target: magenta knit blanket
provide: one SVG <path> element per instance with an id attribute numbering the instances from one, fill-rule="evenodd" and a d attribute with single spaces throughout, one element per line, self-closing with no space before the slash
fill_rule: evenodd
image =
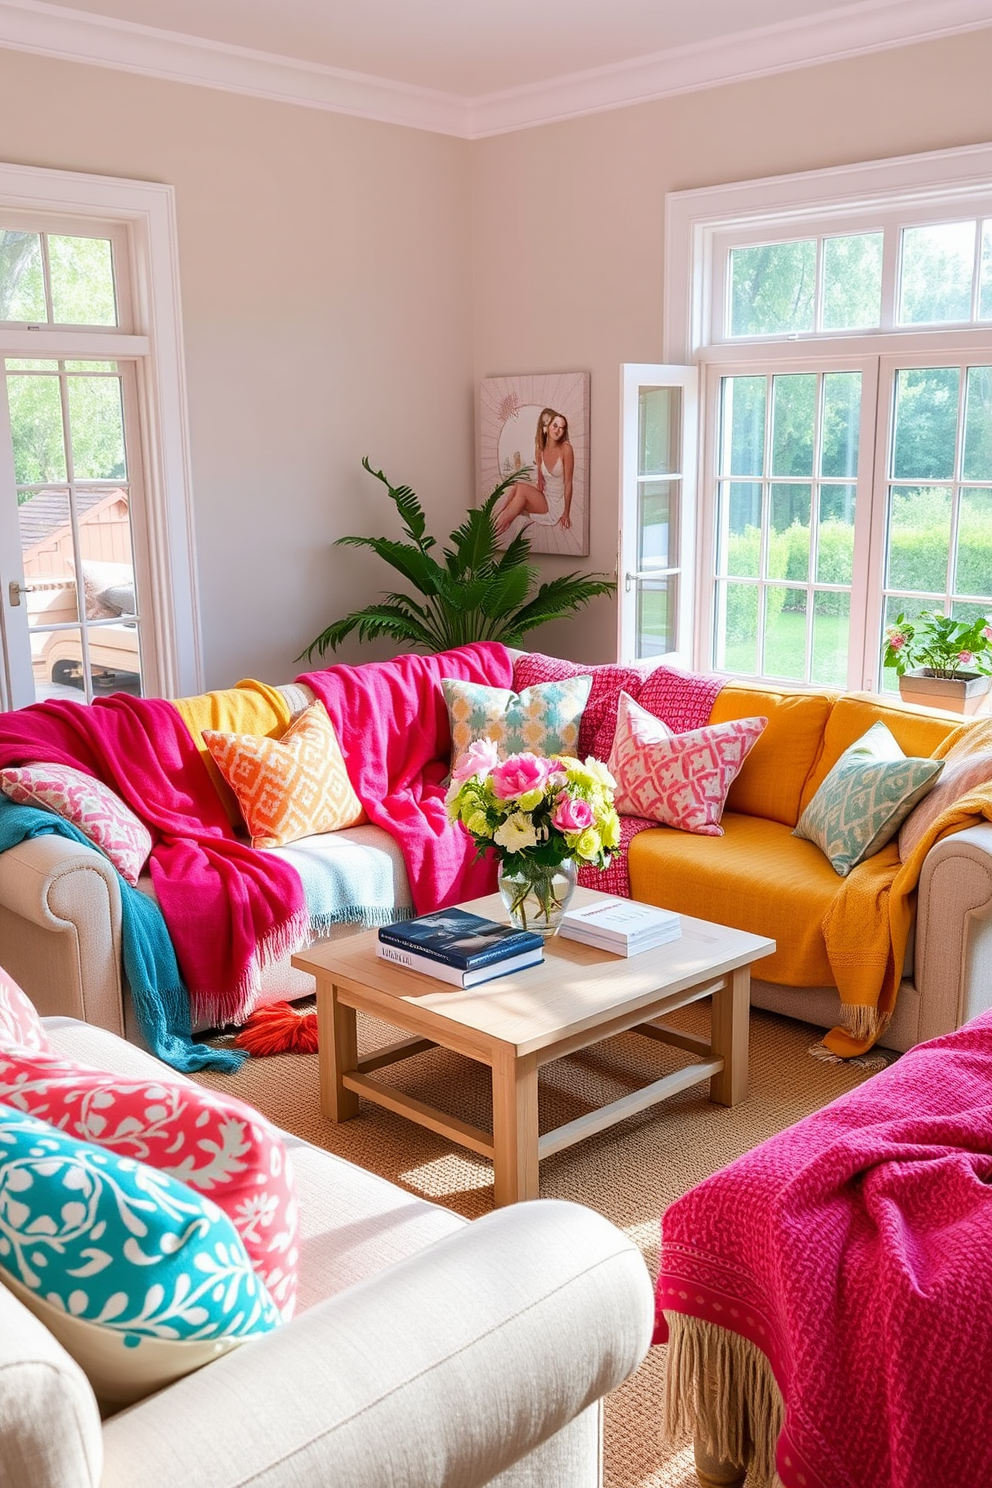
<path id="1" fill-rule="evenodd" d="M 667 1341 L 666 1311 L 717 1324 L 750 1340 L 767 1357 L 784 1401 L 786 1421 L 777 1446 L 777 1470 L 786 1488 L 915 1488 L 992 1483 L 989 1389 L 992 1359 L 992 1012 L 957 1031 L 917 1047 L 865 1084 L 749 1152 L 675 1202 L 663 1216 L 656 1342 Z"/>
<path id="2" fill-rule="evenodd" d="M 627 666 L 611 664 L 584 666 L 535 652 L 521 655 L 514 664 L 513 685 L 517 692 L 538 683 L 563 680 L 578 675 L 592 676 L 590 693 L 580 726 L 578 753 L 582 760 L 589 756 L 607 762 L 616 729 L 620 691 L 625 692 L 679 734 L 707 725 L 714 701 L 724 683 L 725 678 L 688 672 L 662 665 L 649 670 L 644 664 Z M 628 857 L 629 842 L 640 832 L 659 825 L 650 819 L 633 816 L 621 817 L 621 840 L 606 870 L 590 866 L 580 867 L 578 878 L 581 885 L 617 896 L 631 897 Z"/>
<path id="3" fill-rule="evenodd" d="M 235 839 L 216 791 L 183 720 L 170 702 L 117 694 L 86 705 L 70 701 L 43 702 L 0 716 L 0 767 L 39 761 L 69 764 L 97 777 L 120 796 L 153 833 L 150 876 L 190 995 L 193 1021 L 213 1025 L 242 1021 L 253 1008 L 264 963 L 305 943 L 309 923 L 299 875 L 288 865 Z"/>
<path id="4" fill-rule="evenodd" d="M 498 643 L 480 643 L 433 655 L 405 655 L 394 660 L 357 666 L 337 665 L 298 677 L 324 702 L 335 729 L 350 778 L 370 820 L 390 833 L 402 851 L 417 914 L 496 891 L 496 864 L 491 855 L 476 861 L 474 843 L 461 826 L 449 820 L 444 803 L 445 781 L 450 769 L 451 737 L 441 678 L 450 677 L 506 689 L 512 685 L 512 667 L 507 649 Z"/>

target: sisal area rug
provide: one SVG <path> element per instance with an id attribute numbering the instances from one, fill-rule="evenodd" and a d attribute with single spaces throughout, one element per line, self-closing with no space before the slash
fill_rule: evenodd
<path id="1" fill-rule="evenodd" d="M 870 1070 L 812 1060 L 807 1051 L 820 1033 L 803 1024 L 756 1010 L 751 1013 L 751 1078 L 748 1098 L 733 1110 L 710 1104 L 703 1084 L 543 1162 L 540 1195 L 584 1203 L 606 1215 L 641 1248 L 653 1277 L 657 1271 L 660 1215 L 677 1196 L 749 1148 L 870 1077 Z M 316 1055 L 289 1054 L 249 1060 L 235 1075 L 201 1071 L 195 1079 L 251 1102 L 275 1124 L 472 1219 L 492 1208 L 492 1170 L 486 1160 L 363 1100 L 358 1118 L 335 1127 L 319 1113 Z M 674 1452 L 662 1446 L 660 1437 L 665 1349 L 654 1348 L 636 1375 L 606 1400 L 605 1488 L 697 1488 L 690 1446 Z M 541 1073 L 541 1129 L 559 1125 L 692 1060 L 680 1051 L 628 1033 L 545 1067 Z M 489 1127 L 491 1108 L 486 1070 L 455 1053 L 434 1049 L 392 1067 L 387 1073 L 404 1091 L 477 1125 Z M 359 1046 L 362 1055 L 396 1038 L 396 1031 L 359 1013 Z M 699 1034 L 707 1030 L 708 1006 L 696 1005 L 671 1016 L 670 1021 Z"/>

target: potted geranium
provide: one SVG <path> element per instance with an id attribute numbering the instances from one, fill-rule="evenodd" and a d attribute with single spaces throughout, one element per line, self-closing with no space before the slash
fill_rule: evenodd
<path id="1" fill-rule="evenodd" d="M 500 891 L 514 927 L 555 935 L 576 883 L 578 864 L 606 867 L 620 839 L 620 823 L 613 801 L 614 780 L 603 764 L 589 757 L 584 763 L 565 755 L 544 758 L 525 751 L 500 762 L 496 745 L 487 739 L 475 741 L 454 768 L 446 799 L 449 817 L 460 822 L 476 844 L 478 857 L 491 850 L 499 858 L 498 879 Z"/>
<path id="2" fill-rule="evenodd" d="M 959 620 L 922 610 L 912 621 L 901 612 L 885 633 L 884 667 L 896 669 L 899 679 L 900 693 L 904 700 L 968 714 L 975 712 L 992 684 L 992 624 L 984 615 L 972 621 Z"/>

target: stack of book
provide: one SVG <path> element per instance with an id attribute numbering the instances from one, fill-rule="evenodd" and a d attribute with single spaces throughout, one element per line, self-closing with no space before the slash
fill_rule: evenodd
<path id="1" fill-rule="evenodd" d="M 560 929 L 561 935 L 621 956 L 632 956 L 681 937 L 681 921 L 677 913 L 621 898 L 607 898 L 585 907 L 566 911 Z"/>
<path id="2" fill-rule="evenodd" d="M 451 908 L 382 927 L 378 931 L 377 954 L 384 959 L 464 988 L 469 988 L 539 963 L 543 960 L 543 938 L 534 932 L 516 930 L 508 926 L 457 908 Z"/>

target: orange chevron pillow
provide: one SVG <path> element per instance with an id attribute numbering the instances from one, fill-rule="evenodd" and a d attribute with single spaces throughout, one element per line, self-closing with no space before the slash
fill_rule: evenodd
<path id="1" fill-rule="evenodd" d="M 294 721 L 280 739 L 204 729 L 202 737 L 216 765 L 235 794 L 249 830 L 253 847 L 275 847 L 315 834 L 338 830 L 368 820 L 349 779 L 335 731 L 322 701 L 315 701 Z"/>

